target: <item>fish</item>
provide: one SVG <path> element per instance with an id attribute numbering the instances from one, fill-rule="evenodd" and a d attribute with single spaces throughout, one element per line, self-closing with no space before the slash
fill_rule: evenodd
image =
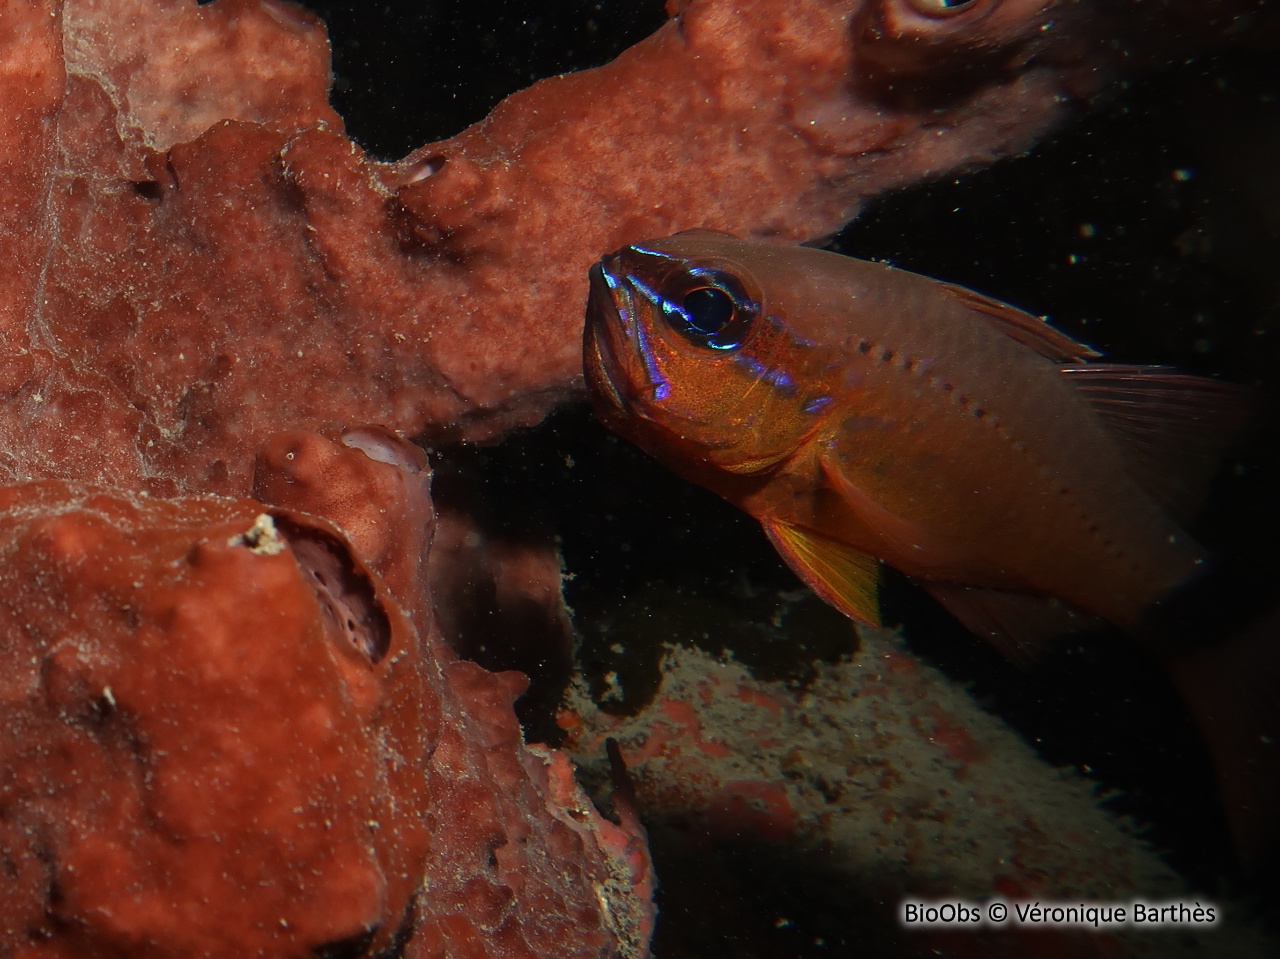
<path id="1" fill-rule="evenodd" d="M 753 242 L 706 229 L 629 245 L 604 257 L 590 269 L 583 370 L 596 417 L 682 476 L 719 494 L 757 519 L 780 556 L 817 595 L 855 621 L 880 626 L 879 585 L 884 564 L 922 585 L 968 628 L 991 641 L 1013 659 L 1028 661 L 1056 636 L 1109 623 L 1137 637 L 1148 633 L 1154 610 L 1207 573 L 1211 556 L 1187 531 L 1228 444 L 1249 418 L 1247 390 L 1166 367 L 1100 362 L 1100 354 L 1030 313 L 971 290 L 887 265 L 813 248 Z"/>

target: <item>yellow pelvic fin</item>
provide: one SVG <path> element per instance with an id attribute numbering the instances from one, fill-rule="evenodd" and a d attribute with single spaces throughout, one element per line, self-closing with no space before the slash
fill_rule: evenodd
<path id="1" fill-rule="evenodd" d="M 855 621 L 877 627 L 881 626 L 878 596 L 880 562 L 873 557 L 813 531 L 777 521 L 763 521 L 764 530 L 778 552 L 796 574 L 823 600 Z"/>

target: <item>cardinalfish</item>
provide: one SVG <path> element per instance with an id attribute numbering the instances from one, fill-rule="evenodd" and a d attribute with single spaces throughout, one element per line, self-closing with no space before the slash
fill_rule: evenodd
<path id="1" fill-rule="evenodd" d="M 1026 312 L 958 286 L 890 267 L 815 249 L 757 244 L 703 229 L 625 247 L 592 267 L 584 349 L 586 377 L 597 413 L 604 423 L 685 477 L 718 493 L 756 518 L 783 559 L 820 597 L 856 621 L 879 626 L 878 583 L 882 563 L 895 568 L 925 587 L 969 628 L 1021 659 L 1050 637 L 1106 621 L 1141 636 L 1153 610 L 1206 569 L 1206 552 L 1183 530 L 1247 409 L 1239 388 L 1161 367 L 1096 363 L 1099 354 Z"/>

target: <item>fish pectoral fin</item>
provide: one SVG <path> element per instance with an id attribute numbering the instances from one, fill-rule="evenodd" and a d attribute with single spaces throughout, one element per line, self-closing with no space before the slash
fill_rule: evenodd
<path id="1" fill-rule="evenodd" d="M 877 559 L 814 531 L 777 521 L 764 521 L 762 525 L 774 547 L 790 567 L 821 599 L 855 621 L 877 627 L 881 625 L 878 595 L 880 563 Z"/>
<path id="2" fill-rule="evenodd" d="M 956 584 L 915 580 L 970 631 L 991 643 L 1008 659 L 1023 666 L 1030 666 L 1038 655 L 1054 640 L 1065 635 L 1103 628 L 1107 625 L 1101 618 L 1050 597 Z"/>
<path id="3" fill-rule="evenodd" d="M 984 315 L 991 324 L 1005 334 L 1045 357 L 1058 362 L 1067 362 L 1098 358 L 1100 353 L 1057 330 L 1042 319 L 1010 305 L 990 298 L 967 288 L 951 284 L 943 284 L 944 290 L 971 309 Z"/>
<path id="4" fill-rule="evenodd" d="M 836 494 L 862 525 L 865 530 L 881 544 L 881 555 L 893 566 L 893 557 L 911 557 L 914 562 L 937 567 L 947 568 L 963 562 L 968 550 L 967 546 L 934 533 L 924 525 L 902 516 L 887 508 L 846 477 L 838 463 L 823 455 L 819 461 L 825 487 Z"/>

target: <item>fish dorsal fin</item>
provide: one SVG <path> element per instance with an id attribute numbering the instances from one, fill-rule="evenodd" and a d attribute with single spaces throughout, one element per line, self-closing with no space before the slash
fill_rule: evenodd
<path id="1" fill-rule="evenodd" d="M 1023 666 L 1030 666 L 1038 655 L 1054 640 L 1064 635 L 1102 628 L 1107 624 L 1102 619 L 1055 599 L 1041 596 L 949 583 L 916 581 L 970 631 L 991 643 L 1009 660 Z"/>
<path id="2" fill-rule="evenodd" d="M 823 600 L 855 621 L 877 627 L 881 625 L 878 596 L 879 561 L 842 543 L 807 529 L 774 520 L 768 520 L 761 523 L 774 547 L 794 572 Z"/>
<path id="3" fill-rule="evenodd" d="M 964 287 L 943 283 L 944 290 L 973 310 L 982 313 L 997 329 L 1048 359 L 1063 363 L 1098 358 L 1101 354 L 1052 327 L 1044 320 L 1010 305 L 990 298 Z"/>
<path id="4" fill-rule="evenodd" d="M 1166 367 L 1106 364 L 1064 368 L 1061 372 L 1120 440 L 1121 450 L 1130 475 L 1179 522 L 1189 521 L 1200 507 L 1225 448 L 1238 437 L 1250 415 L 1250 393 L 1246 388 L 1207 378 L 1183 374 Z"/>

